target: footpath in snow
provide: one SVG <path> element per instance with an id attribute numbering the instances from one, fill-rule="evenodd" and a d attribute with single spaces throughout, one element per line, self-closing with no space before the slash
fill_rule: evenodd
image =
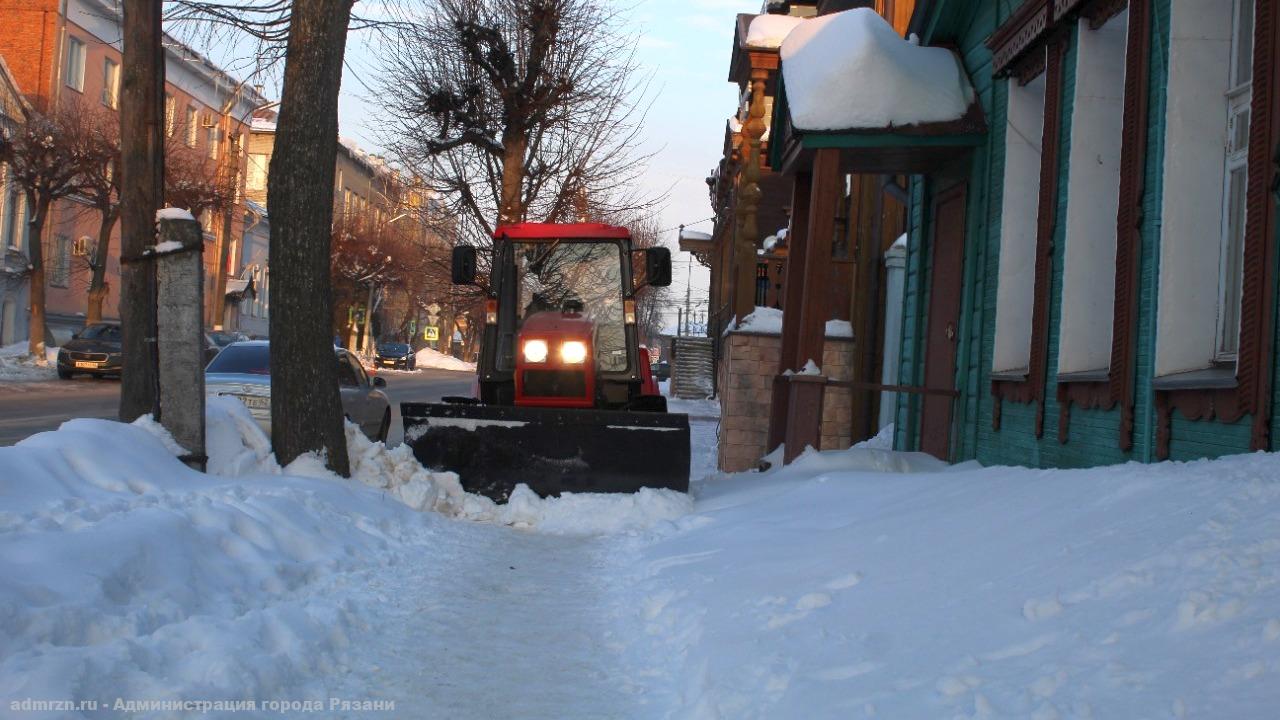
<path id="1" fill-rule="evenodd" d="M 715 424 L 695 422 L 695 496 L 666 492 L 541 500 L 526 494 L 504 507 L 462 492 L 452 475 L 425 472 L 404 448 L 389 450 L 350 434 L 354 480 L 334 478 L 312 457 L 281 469 L 243 408 L 231 401 L 210 405 L 210 475 L 192 472 L 176 461 L 172 444 L 154 424 L 78 420 L 0 451 L 0 717 L 126 717 L 110 707 L 115 700 L 321 702 L 324 717 L 469 718 L 1274 718 L 1280 698 L 1280 457 L 1258 454 L 1205 462 L 1066 471 L 948 466 L 925 456 L 867 447 L 804 456 L 788 468 L 720 477 L 710 472 Z M 15 711 L 28 700 L 106 701 L 97 713 Z M 394 711 L 360 709 L 371 701 L 394 703 Z M 160 710 L 131 717 L 174 717 Z"/>

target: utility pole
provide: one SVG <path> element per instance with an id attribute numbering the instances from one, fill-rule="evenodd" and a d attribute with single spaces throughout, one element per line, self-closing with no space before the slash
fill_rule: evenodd
<path id="1" fill-rule="evenodd" d="M 159 415 L 156 291 L 156 270 L 153 260 L 143 257 L 148 246 L 155 245 L 156 213 L 162 203 L 164 191 L 164 52 L 162 42 L 162 0 L 123 0 L 123 58 L 120 111 L 121 133 L 121 302 L 123 365 L 119 419 L 128 422 L 148 413 Z"/>

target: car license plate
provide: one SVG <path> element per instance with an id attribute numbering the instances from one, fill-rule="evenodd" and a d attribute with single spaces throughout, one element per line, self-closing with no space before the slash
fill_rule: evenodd
<path id="1" fill-rule="evenodd" d="M 76 361 L 73 365 L 77 368 L 84 368 L 95 369 L 99 367 L 100 363 L 96 362 L 86 361 Z"/>
<path id="2" fill-rule="evenodd" d="M 250 395 L 238 395 L 237 397 L 241 400 L 246 407 L 250 409 L 270 410 L 270 398 L 266 397 Z"/>

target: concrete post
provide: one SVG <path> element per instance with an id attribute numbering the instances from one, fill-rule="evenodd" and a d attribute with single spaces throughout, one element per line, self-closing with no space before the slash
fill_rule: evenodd
<path id="1" fill-rule="evenodd" d="M 157 243 L 151 250 L 156 257 L 160 410 L 160 422 L 188 453 L 183 459 L 191 467 L 203 471 L 206 463 L 205 444 L 205 393 L 204 370 L 205 362 L 203 282 L 203 234 L 200 225 L 187 214 L 161 211 L 157 219 L 158 234 Z"/>

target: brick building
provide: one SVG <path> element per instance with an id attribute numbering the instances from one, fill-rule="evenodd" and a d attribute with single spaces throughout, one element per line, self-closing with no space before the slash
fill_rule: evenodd
<path id="1" fill-rule="evenodd" d="M 0 0 L 0 14 L 7 20 L 0 31 L 0 57 L 4 57 L 22 94 L 35 104 L 51 108 L 62 103 L 80 103 L 114 112 L 118 106 L 121 65 L 121 10 L 119 0 Z M 223 72 L 211 62 L 172 37 L 166 36 L 166 143 L 180 143 L 205 156 L 228 173 L 238 190 L 243 188 L 245 161 L 242 147 L 254 109 L 267 104 L 257 91 Z M 61 336 L 83 324 L 90 273 L 86 260 L 100 224 L 97 211 L 72 197 L 54 204 L 42 239 L 48 280 L 47 309 L 50 326 Z M 207 324 L 222 325 L 225 299 L 215 297 L 218 265 L 224 243 L 228 245 L 228 276 L 236 277 L 246 214 L 239 203 L 224 213 L 204 213 L 205 238 Z M 103 307 L 104 318 L 118 317 L 119 249 L 112 249 L 107 269 L 108 292 Z M 119 248 L 118 224 L 110 241 Z M 16 216 L 26 211 L 16 207 Z"/>

